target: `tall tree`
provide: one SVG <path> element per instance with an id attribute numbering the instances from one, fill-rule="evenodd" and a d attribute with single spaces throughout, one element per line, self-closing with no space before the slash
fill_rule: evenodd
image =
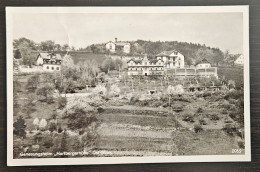
<path id="1" fill-rule="evenodd" d="M 41 50 L 46 51 L 54 51 L 55 47 L 55 42 L 51 40 L 46 40 L 48 41 L 43 41 L 40 43 L 41 49 Z"/>

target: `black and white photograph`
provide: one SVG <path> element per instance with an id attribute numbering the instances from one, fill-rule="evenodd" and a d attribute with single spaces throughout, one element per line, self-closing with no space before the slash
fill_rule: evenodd
<path id="1" fill-rule="evenodd" d="M 133 163 L 183 162 L 251 161 L 250 140 L 249 59 L 248 6 L 202 6 L 200 7 L 6 7 L 7 37 L 7 80 L 8 166 L 35 165 L 108 164 Z"/>

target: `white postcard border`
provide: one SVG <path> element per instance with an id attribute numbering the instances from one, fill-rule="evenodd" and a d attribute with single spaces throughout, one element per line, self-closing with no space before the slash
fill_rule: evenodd
<path id="1" fill-rule="evenodd" d="M 226 162 L 247 161 L 251 161 L 250 126 L 250 89 L 249 58 L 249 6 L 194 6 L 190 7 L 186 6 L 176 7 L 172 7 L 166 6 L 168 7 L 6 7 L 6 26 L 7 54 L 6 59 L 7 67 L 7 104 L 7 166 L 48 165 L 79 165 L 102 164 L 116 164 L 145 163 L 164 163 L 187 162 Z M 244 62 L 244 106 L 245 136 L 245 155 L 207 155 L 185 156 L 166 156 L 144 157 L 104 157 L 88 158 L 90 157 L 82 158 L 46 158 L 24 159 L 13 159 L 13 48 L 12 41 L 13 43 L 12 30 L 12 14 L 15 13 L 231 13 L 234 12 L 239 12 L 243 13 L 243 52 L 245 61 Z"/>

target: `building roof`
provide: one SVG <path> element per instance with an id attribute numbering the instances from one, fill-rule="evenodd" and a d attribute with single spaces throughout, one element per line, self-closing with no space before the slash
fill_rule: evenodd
<path id="1" fill-rule="evenodd" d="M 40 56 L 44 59 L 51 59 L 62 60 L 62 58 L 60 54 L 48 53 L 39 53 Z"/>
<path id="2" fill-rule="evenodd" d="M 195 64 L 197 65 L 198 64 L 202 64 L 209 63 L 209 64 L 211 63 L 207 61 L 209 60 L 205 60 L 207 59 L 205 58 L 200 61 Z"/>
<path id="3" fill-rule="evenodd" d="M 179 52 L 175 50 L 170 50 L 172 51 L 164 51 L 156 55 L 157 56 L 168 56 L 175 52 Z"/>
<path id="4" fill-rule="evenodd" d="M 159 61 L 156 59 L 152 59 L 148 61 L 152 62 L 150 63 L 155 63 Z"/>
<path id="5" fill-rule="evenodd" d="M 110 41 L 105 44 L 111 43 L 116 44 L 114 45 L 119 46 L 130 45 L 130 43 L 128 42 L 116 42 Z"/>
<path id="6" fill-rule="evenodd" d="M 126 42 L 116 42 L 115 44 L 118 46 L 130 45 L 130 43 Z"/>

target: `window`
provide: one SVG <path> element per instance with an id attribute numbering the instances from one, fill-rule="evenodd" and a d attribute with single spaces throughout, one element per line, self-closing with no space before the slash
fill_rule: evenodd
<path id="1" fill-rule="evenodd" d="M 59 67 L 57 67 L 56 70 L 59 70 Z"/>
<path id="2" fill-rule="evenodd" d="M 52 70 L 54 70 L 54 67 L 52 67 Z"/>
<path id="3" fill-rule="evenodd" d="M 45 67 L 48 69 L 49 69 L 49 66 Z"/>

